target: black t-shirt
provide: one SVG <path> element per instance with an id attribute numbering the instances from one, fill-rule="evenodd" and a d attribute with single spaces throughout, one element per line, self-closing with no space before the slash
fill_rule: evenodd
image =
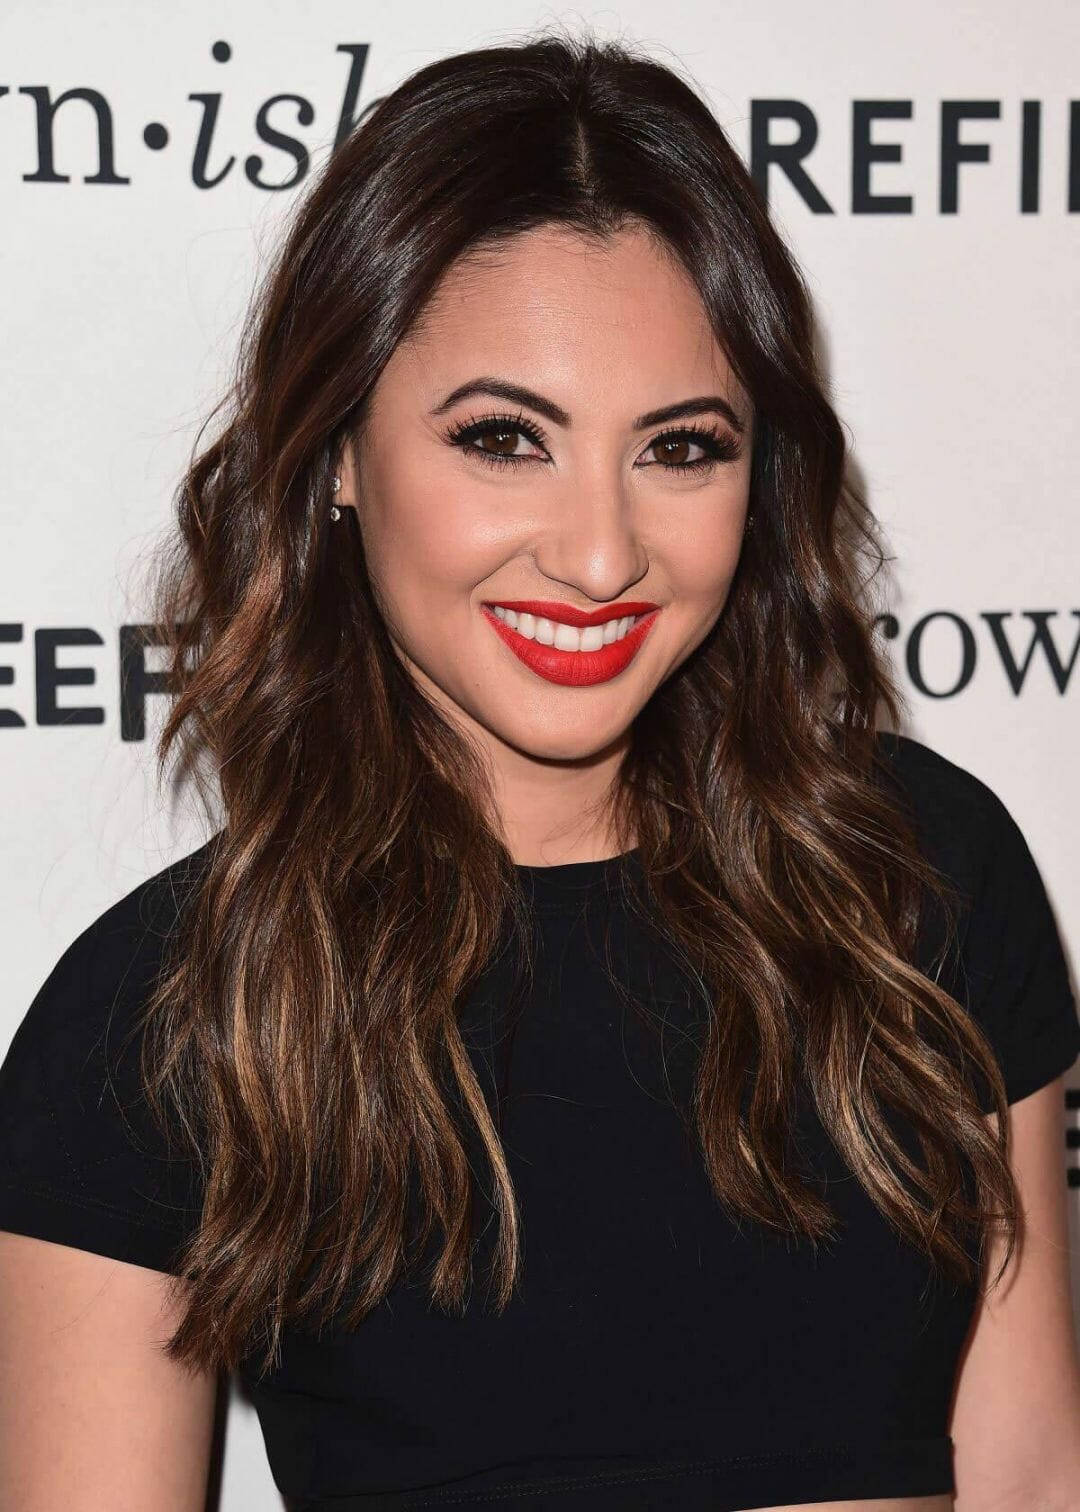
<path id="1" fill-rule="evenodd" d="M 635 852 L 616 859 L 521 870 L 532 891 L 540 944 L 534 990 L 504 1022 L 489 1006 L 505 997 L 496 963 L 467 1003 L 462 1028 L 484 1085 L 499 1096 L 502 1136 L 523 1219 L 524 1284 L 501 1315 L 485 1309 L 480 1285 L 463 1318 L 440 1314 L 416 1279 L 401 1282 L 357 1330 L 285 1331 L 280 1365 L 259 1382 L 253 1360 L 240 1370 L 258 1411 L 273 1475 L 289 1506 L 303 1512 L 438 1508 L 715 1512 L 804 1501 L 924 1495 L 954 1491 L 947 1409 L 976 1291 L 942 1282 L 926 1257 L 898 1238 L 840 1160 L 806 1103 L 799 1112 L 802 1146 L 828 1180 L 826 1196 L 843 1225 L 838 1243 L 819 1249 L 725 1214 L 713 1196 L 684 1117 L 702 1011 L 700 995 L 620 902 L 619 869 L 637 866 Z M 144 882 L 105 911 L 66 948 L 23 1017 L 0 1072 L 0 1226 L 169 1272 L 198 1214 L 199 1194 L 192 1170 L 163 1158 L 136 1083 L 138 1043 L 126 1034 L 206 846 Z M 1068 1070 L 1080 1051 L 1080 1025 L 1047 895 L 1025 839 L 1000 799 L 979 779 L 916 740 L 879 737 L 911 808 L 925 851 L 967 900 L 952 991 L 989 1034 L 1014 1103 Z M 629 1009 L 604 974 L 605 949 L 648 1015 Z"/>

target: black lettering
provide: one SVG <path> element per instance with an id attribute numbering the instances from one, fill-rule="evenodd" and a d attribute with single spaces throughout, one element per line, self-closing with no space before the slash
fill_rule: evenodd
<path id="1" fill-rule="evenodd" d="M 339 44 L 335 50 L 350 56 L 350 69 L 344 92 L 332 151 L 336 151 L 364 117 L 370 113 L 380 101 L 382 97 L 372 100 L 358 116 L 356 109 L 369 50 L 369 44 Z"/>
<path id="2" fill-rule="evenodd" d="M 162 645 L 165 639 L 159 627 L 147 624 L 121 625 L 119 637 L 120 659 L 120 710 L 121 740 L 126 741 L 144 740 L 146 732 L 146 703 L 149 693 L 168 693 L 168 673 L 149 671 L 146 664 L 146 651 L 148 647 Z"/>
<path id="3" fill-rule="evenodd" d="M 90 628 L 75 627 L 67 629 L 40 629 L 35 632 L 36 723 L 43 726 L 64 725 L 99 725 L 105 722 L 105 710 L 99 706 L 62 707 L 57 703 L 56 692 L 60 686 L 86 686 L 95 684 L 96 674 L 92 667 L 57 667 L 55 659 L 57 649 L 62 646 L 104 645 L 103 638 Z"/>
<path id="4" fill-rule="evenodd" d="M 256 130 L 260 140 L 287 153 L 296 161 L 297 169 L 293 176 L 280 183 L 266 183 L 258 176 L 263 166 L 263 157 L 253 153 L 245 160 L 245 173 L 250 182 L 257 187 L 269 190 L 283 190 L 293 188 L 305 175 L 309 165 L 309 154 L 301 142 L 278 131 L 269 124 L 268 113 L 275 104 L 284 101 L 294 102 L 297 106 L 298 123 L 302 126 L 310 126 L 316 117 L 314 107 L 305 97 L 291 94 L 279 94 L 265 101 L 257 113 Z"/>
<path id="5" fill-rule="evenodd" d="M 1021 158 L 1020 207 L 1021 213 L 1029 214 L 1039 212 L 1040 185 L 1041 101 L 1025 99 L 1022 104 Z"/>
<path id="6" fill-rule="evenodd" d="M 959 168 L 960 162 L 989 162 L 991 149 L 987 143 L 961 143 L 959 139 L 960 123 L 965 119 L 998 119 L 1000 115 L 1000 102 L 987 100 L 947 101 L 941 103 L 941 123 L 939 207 L 941 214 L 957 214 Z"/>
<path id="7" fill-rule="evenodd" d="M 799 100 L 751 100 L 750 173 L 764 201 L 768 205 L 769 168 L 774 165 L 783 171 L 797 192 L 815 214 L 834 214 L 833 209 L 802 166 L 802 160 L 810 154 L 817 142 L 818 130 L 816 118 L 810 108 Z M 799 126 L 796 141 L 786 144 L 773 144 L 770 139 L 771 122 L 775 119 L 791 119 Z"/>
<path id="8" fill-rule="evenodd" d="M 225 166 L 216 178 L 211 179 L 205 174 L 221 99 L 221 94 L 191 94 L 187 98 L 202 104 L 203 108 L 192 168 L 192 179 L 195 186 L 201 189 L 213 188 L 227 176 L 235 162 L 235 156 L 230 156 Z"/>
<path id="9" fill-rule="evenodd" d="M 903 151 L 898 143 L 877 144 L 870 139 L 874 119 L 912 119 L 913 109 L 911 100 L 857 100 L 853 103 L 852 132 L 852 188 L 851 207 L 854 214 L 913 214 L 913 197 L 908 195 L 873 195 L 870 191 L 870 171 L 873 162 L 900 162 Z"/>
<path id="10" fill-rule="evenodd" d="M 85 87 L 71 88 L 52 101 L 51 92 L 47 86 L 24 86 L 18 92 L 33 97 L 36 107 L 38 168 L 35 173 L 21 175 L 25 182 L 69 183 L 70 176 L 55 172 L 54 125 L 56 113 L 61 105 L 72 99 L 81 99 L 90 105 L 96 116 L 98 144 L 98 171 L 82 181 L 97 184 L 130 184 L 130 178 L 117 175 L 115 169 L 112 113 L 107 101 L 99 91 Z"/>
<path id="11" fill-rule="evenodd" d="M 0 623 L 0 643 L 9 644 L 21 643 L 23 636 L 23 625 L 19 623 Z M 0 728 L 25 728 L 26 721 L 13 710 L 0 707 Z M 0 686 L 13 686 L 15 679 L 14 668 L 6 664 L 0 664 Z"/>
<path id="12" fill-rule="evenodd" d="M 913 627 L 906 646 L 905 659 L 908 674 L 913 684 L 920 692 L 929 697 L 940 698 L 953 697 L 969 684 L 974 674 L 976 659 L 976 645 L 974 636 L 970 628 L 960 616 L 948 611 L 936 611 L 922 617 Z M 931 689 L 923 676 L 921 665 L 922 656 L 921 651 L 924 634 L 932 622 L 940 619 L 948 620 L 956 626 L 960 637 L 961 655 L 960 673 L 954 685 L 950 688 L 937 691 Z"/>
<path id="13" fill-rule="evenodd" d="M 1019 696 L 1037 646 L 1043 651 L 1059 693 L 1064 694 L 1080 649 L 1080 630 L 1076 638 L 1067 664 L 1063 664 L 1047 628 L 1047 621 L 1059 611 L 1038 610 L 1034 611 L 1021 611 L 1022 616 L 1034 624 L 1034 632 L 1022 665 L 1017 666 L 1001 623 L 1012 616 L 1010 612 L 985 612 L 980 615 L 988 624 L 1013 693 Z M 1070 611 L 1080 621 L 1080 609 Z"/>

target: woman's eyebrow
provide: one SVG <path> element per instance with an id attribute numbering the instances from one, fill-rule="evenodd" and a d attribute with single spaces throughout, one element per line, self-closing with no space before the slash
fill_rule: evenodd
<path id="1" fill-rule="evenodd" d="M 492 377 L 480 377 L 468 381 L 453 390 L 430 414 L 440 415 L 462 399 L 479 395 L 487 395 L 533 409 L 557 425 L 567 428 L 571 424 L 568 412 L 551 400 L 520 385 Z M 741 435 L 744 429 L 744 422 L 729 403 L 718 394 L 684 400 L 640 415 L 633 422 L 633 429 L 643 429 L 677 419 L 710 412 L 721 414 Z"/>

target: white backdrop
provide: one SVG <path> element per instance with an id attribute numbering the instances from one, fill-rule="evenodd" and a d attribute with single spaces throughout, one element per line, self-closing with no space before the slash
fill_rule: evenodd
<path id="1" fill-rule="evenodd" d="M 1077 241 L 1080 210 L 1080 11 L 1071 0 L 908 1 L 903 7 L 869 7 L 854 0 L 740 0 L 547 9 L 513 0 L 361 7 L 338 0 L 75 4 L 73 0 L 7 1 L 0 19 L 0 173 L 4 210 L 2 235 L 0 669 L 3 999 L 0 1003 L 0 1052 L 61 949 L 110 902 L 206 837 L 191 806 L 174 806 L 153 785 L 152 747 L 163 700 L 150 696 L 144 738 L 122 729 L 119 688 L 120 627 L 144 620 L 143 575 L 197 427 L 229 374 L 241 317 L 297 186 L 327 158 L 352 76 L 355 114 L 429 60 L 468 48 L 511 40 L 551 19 L 628 39 L 678 67 L 705 92 L 744 160 L 764 167 L 772 212 L 808 275 L 822 322 L 835 400 L 891 551 L 891 643 L 908 701 L 907 730 L 989 782 L 1015 814 L 1037 857 L 1073 963 L 1080 952 L 1080 871 L 1075 860 L 1080 610 L 1077 606 L 1080 341 Z M 221 1466 L 221 1508 L 277 1507 L 255 1414 L 233 1387 Z M 58 108 L 49 157 L 44 105 L 69 90 L 84 91 Z M 1068 1188 L 1075 1273 L 1080 1185 Z"/>

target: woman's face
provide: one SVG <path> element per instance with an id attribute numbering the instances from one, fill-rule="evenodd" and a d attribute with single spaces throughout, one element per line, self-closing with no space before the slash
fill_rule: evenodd
<path id="1" fill-rule="evenodd" d="M 377 382 L 358 459 L 344 458 L 340 501 L 356 505 L 370 574 L 390 635 L 411 673 L 441 710 L 479 736 L 484 746 L 546 761 L 579 761 L 619 747 L 648 698 L 708 634 L 722 610 L 739 557 L 749 494 L 752 409 L 712 334 L 696 287 L 640 229 L 624 231 L 602 246 L 550 225 L 520 235 L 488 258 L 459 262 L 448 272 L 420 324 L 398 348 Z"/>

